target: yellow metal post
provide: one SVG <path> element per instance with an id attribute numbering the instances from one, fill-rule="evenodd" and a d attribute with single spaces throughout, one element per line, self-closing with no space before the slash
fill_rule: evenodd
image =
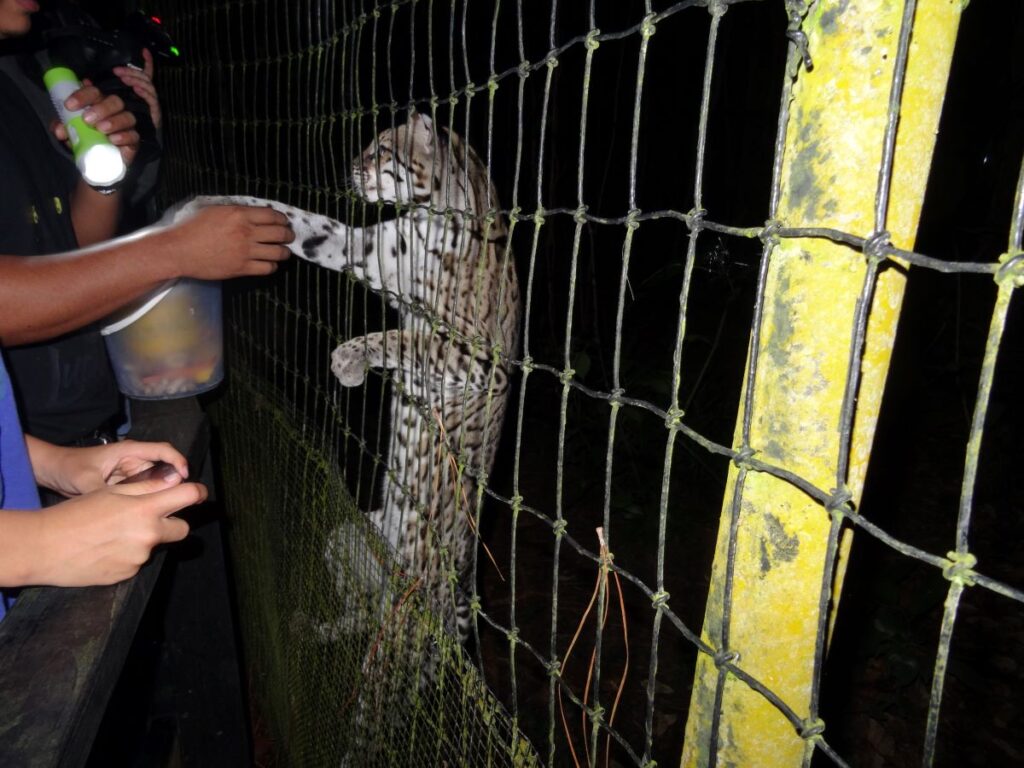
<path id="1" fill-rule="evenodd" d="M 800 72 L 793 88 L 777 217 L 784 227 L 826 227 L 865 237 L 874 233 L 876 193 L 904 3 L 900 0 L 822 0 L 812 5 L 803 25 L 814 69 Z M 840 443 L 840 411 L 849 368 L 856 302 L 864 283 L 868 260 L 857 250 L 822 239 L 784 238 L 771 253 L 753 397 L 749 444 L 758 459 L 791 471 L 825 490 L 835 489 Z M 770 474 L 750 471 L 741 489 L 733 567 L 727 649 L 739 655 L 735 663 L 777 693 L 802 718 L 810 717 L 815 649 L 830 516 L 820 503 Z M 896 247 L 913 247 L 963 0 L 922 0 L 918 2 L 900 112 L 887 219 L 884 225 Z M 682 762 L 684 766 L 772 767 L 800 765 L 810 753 L 810 744 L 771 703 L 730 674 L 722 687 L 717 733 L 712 735 L 719 675 L 713 659 L 702 654 L 698 660 Z M 906 278 L 899 268 L 882 269 L 873 298 L 863 357 L 846 485 L 856 503 L 860 497 Z M 702 637 L 713 647 L 721 650 L 731 514 L 738 470 L 733 466 L 726 493 Z M 844 569 L 841 556 L 834 584 L 835 604 Z M 743 444 L 742 419 L 734 442 Z"/>

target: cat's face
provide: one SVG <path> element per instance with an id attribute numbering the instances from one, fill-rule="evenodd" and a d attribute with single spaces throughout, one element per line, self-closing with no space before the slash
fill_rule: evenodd
<path id="1" fill-rule="evenodd" d="M 426 201 L 430 199 L 436 173 L 434 158 L 435 152 L 435 138 L 431 119 L 426 115 L 415 114 L 403 125 L 383 131 L 353 163 L 353 182 L 358 194 L 369 202 L 383 201 L 405 203 Z"/>

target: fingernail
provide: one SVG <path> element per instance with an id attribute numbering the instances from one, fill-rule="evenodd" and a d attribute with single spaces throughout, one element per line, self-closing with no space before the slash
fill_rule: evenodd
<path id="1" fill-rule="evenodd" d="M 92 125 L 97 120 L 95 113 L 91 110 L 86 110 L 84 113 L 83 118 L 86 123 Z"/>
<path id="2" fill-rule="evenodd" d="M 97 128 L 102 131 L 107 131 L 111 129 L 112 125 L 109 120 L 105 120 L 98 124 Z M 87 122 L 92 122 L 86 117 Z"/>
<path id="3" fill-rule="evenodd" d="M 168 465 L 167 467 L 163 468 L 160 474 L 160 478 L 166 483 L 170 483 L 175 482 L 182 477 L 173 466 Z"/>
<path id="4" fill-rule="evenodd" d="M 74 97 L 70 97 L 70 98 L 66 100 L 65 105 L 69 110 L 75 110 L 79 108 L 79 103 L 78 99 Z"/>

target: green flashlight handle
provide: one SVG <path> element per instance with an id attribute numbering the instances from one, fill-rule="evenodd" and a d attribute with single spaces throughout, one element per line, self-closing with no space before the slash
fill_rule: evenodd
<path id="1" fill-rule="evenodd" d="M 54 107 L 67 130 L 71 147 L 77 167 L 85 175 L 85 156 L 93 148 L 100 145 L 112 145 L 106 134 L 89 125 L 83 118 L 84 109 L 70 110 L 65 106 L 65 101 L 82 86 L 76 74 L 66 67 L 54 66 L 46 70 L 43 76 L 44 82 Z M 119 181 L 124 175 L 123 170 L 121 176 L 112 181 Z"/>

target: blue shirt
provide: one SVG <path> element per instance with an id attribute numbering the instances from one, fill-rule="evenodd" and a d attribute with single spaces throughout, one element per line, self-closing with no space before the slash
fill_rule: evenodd
<path id="1" fill-rule="evenodd" d="M 2 359 L 0 357 L 0 509 L 40 509 L 40 501 L 17 411 L 10 380 Z M 0 620 L 5 615 L 6 611 L 13 602 L 13 595 L 0 592 Z"/>

